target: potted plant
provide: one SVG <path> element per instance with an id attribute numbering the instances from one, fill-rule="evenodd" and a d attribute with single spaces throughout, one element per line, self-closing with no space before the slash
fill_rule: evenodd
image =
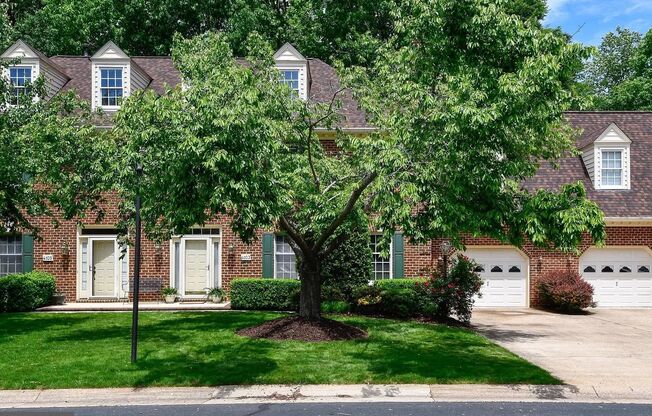
<path id="1" fill-rule="evenodd" d="M 176 288 L 168 287 L 162 289 L 162 295 L 165 301 L 165 303 L 174 303 L 176 299 L 178 292 Z"/>
<path id="2" fill-rule="evenodd" d="M 65 294 L 61 293 L 54 293 L 52 297 L 52 303 L 55 305 L 63 305 L 65 302 Z"/>
<path id="3" fill-rule="evenodd" d="M 209 291 L 208 295 L 212 302 L 217 303 L 219 303 L 223 301 L 226 297 L 226 292 L 224 289 L 220 288 L 213 288 Z"/>

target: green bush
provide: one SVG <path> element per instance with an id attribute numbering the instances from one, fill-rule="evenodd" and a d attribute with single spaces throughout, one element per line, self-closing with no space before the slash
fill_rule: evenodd
<path id="1" fill-rule="evenodd" d="M 350 311 L 350 306 L 348 302 L 335 300 L 333 301 L 326 301 L 322 302 L 321 307 L 321 311 L 324 313 L 346 313 Z"/>
<path id="2" fill-rule="evenodd" d="M 0 311 L 8 312 L 31 311 L 50 303 L 56 288 L 55 280 L 54 276 L 48 273 L 35 271 L 30 273 L 8 275 L 0 278 Z"/>
<path id="3" fill-rule="evenodd" d="M 441 269 L 435 271 L 427 281 L 417 284 L 417 290 L 420 294 L 419 298 L 425 300 L 421 308 L 433 308 L 429 310 L 424 310 L 425 313 L 439 319 L 444 319 L 455 315 L 459 321 L 466 323 L 470 322 L 473 305 L 475 296 L 479 293 L 482 285 L 482 280 L 477 271 L 477 264 L 472 260 L 460 254 L 452 258 L 449 268 L 445 274 Z"/>
<path id="4" fill-rule="evenodd" d="M 348 238 L 327 257 L 322 263 L 322 300 L 338 300 L 352 303 L 354 289 L 363 285 L 367 285 L 372 278 L 372 254 L 370 246 L 370 238 L 367 226 L 351 227 L 347 230 Z"/>
<path id="5" fill-rule="evenodd" d="M 418 284 L 424 283 L 427 279 L 420 278 L 418 279 L 391 279 L 375 281 L 372 285 L 367 284 L 359 287 L 354 290 L 354 300 L 352 303 L 357 313 L 366 314 L 378 314 L 390 317 L 406 318 L 411 317 L 422 316 L 427 309 L 424 303 L 428 299 L 424 299 L 421 292 L 417 290 Z"/>
<path id="6" fill-rule="evenodd" d="M 386 279 L 375 281 L 373 284 L 382 290 L 395 289 L 414 289 L 417 283 L 422 283 L 427 280 L 424 278 L 407 278 L 403 279 Z"/>
<path id="7" fill-rule="evenodd" d="M 298 310 L 299 295 L 300 289 L 300 281 L 295 279 L 272 279 L 250 278 L 240 278 L 232 281 L 230 290 L 231 306 L 232 309 L 246 310 L 272 310 L 281 311 Z"/>

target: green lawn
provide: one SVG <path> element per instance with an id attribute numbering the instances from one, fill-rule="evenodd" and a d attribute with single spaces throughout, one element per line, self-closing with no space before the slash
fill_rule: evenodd
<path id="1" fill-rule="evenodd" d="M 129 364 L 130 344 L 130 313 L 25 314 L 0 314 L 0 389 L 144 386 L 199 386 L 233 384 L 322 383 L 520 383 L 552 384 L 560 383 L 547 372 L 525 361 L 469 330 L 417 323 L 358 317 L 339 317 L 335 318 L 368 330 L 369 338 L 365 340 L 319 343 L 255 340 L 234 335 L 235 330 L 280 316 L 272 313 L 141 313 L 139 361 L 136 365 Z"/>

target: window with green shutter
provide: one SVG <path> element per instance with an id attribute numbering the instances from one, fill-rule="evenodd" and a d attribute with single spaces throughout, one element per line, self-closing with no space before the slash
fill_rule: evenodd
<path id="1" fill-rule="evenodd" d="M 392 258 L 393 263 L 392 265 L 393 269 L 392 278 L 404 278 L 404 238 L 402 233 L 394 233 L 392 244 Z"/>
<path id="2" fill-rule="evenodd" d="M 33 237 L 30 235 L 19 236 L 21 235 L 4 235 L 0 237 L 0 276 L 11 274 L 26 272 L 32 271 L 33 265 Z"/>

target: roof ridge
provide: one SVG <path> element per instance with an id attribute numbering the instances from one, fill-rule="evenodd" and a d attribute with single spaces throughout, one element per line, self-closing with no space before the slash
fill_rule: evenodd
<path id="1" fill-rule="evenodd" d="M 582 114 L 587 114 L 591 113 L 595 114 L 616 113 L 621 113 L 626 114 L 630 113 L 637 114 L 643 114 L 652 113 L 652 110 L 572 110 L 568 111 L 564 111 L 565 114 L 571 113 Z"/>

